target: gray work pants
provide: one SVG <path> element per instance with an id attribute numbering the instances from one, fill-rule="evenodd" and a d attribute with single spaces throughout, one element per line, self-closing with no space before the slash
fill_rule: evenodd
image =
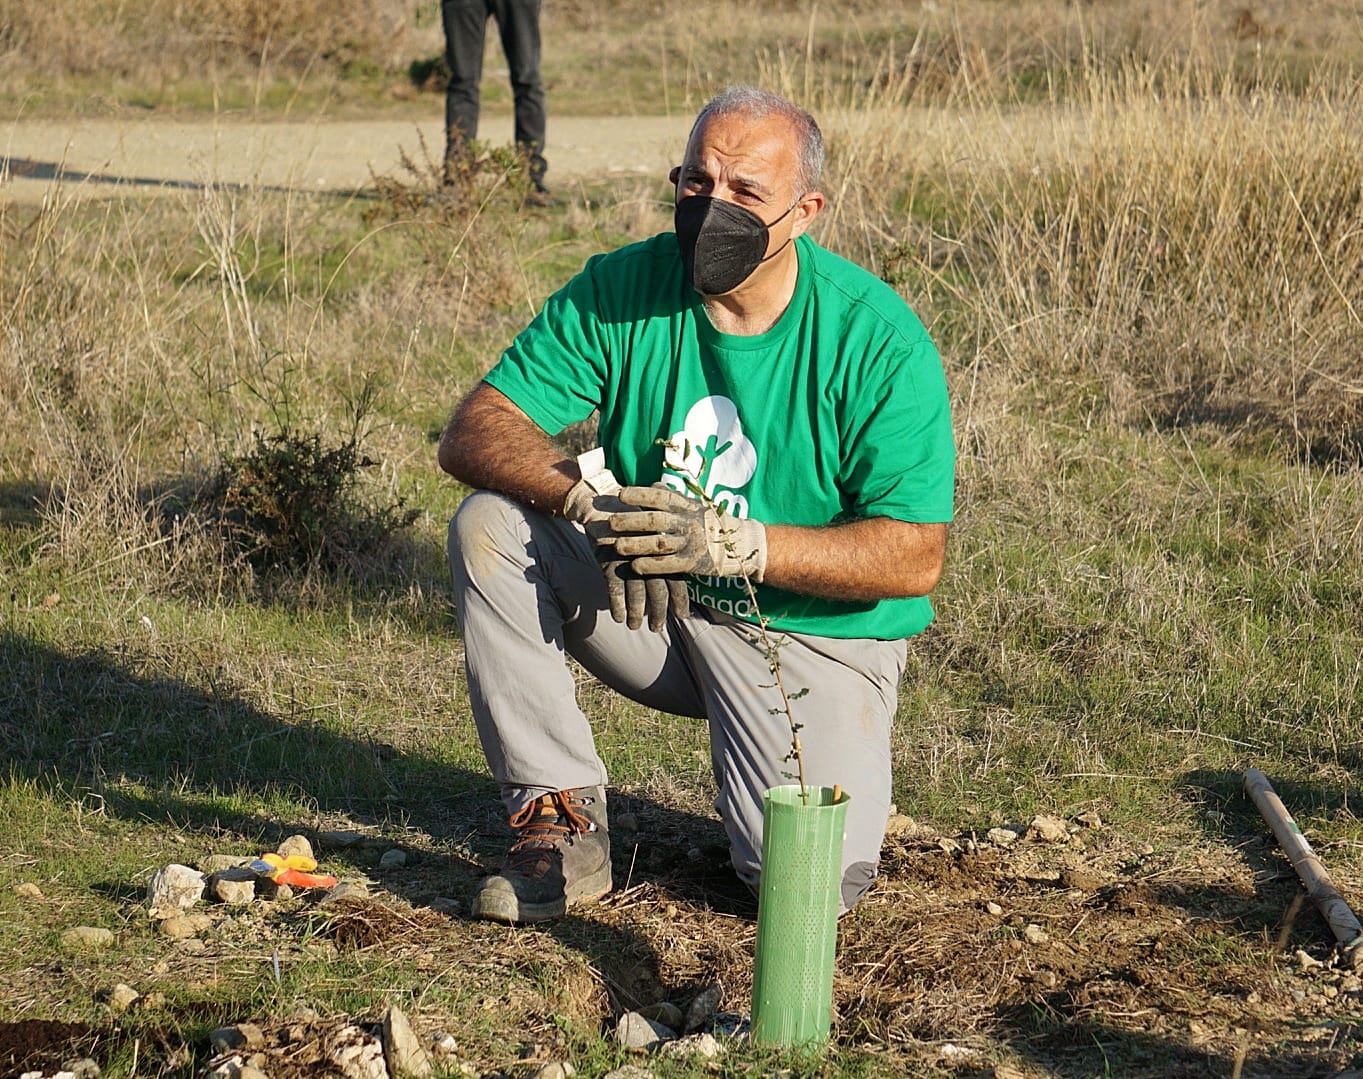
<path id="1" fill-rule="evenodd" d="M 485 755 L 509 814 L 544 792 L 608 783 L 588 719 L 578 706 L 567 654 L 607 685 L 648 708 L 708 720 L 717 809 L 729 836 L 732 863 L 740 878 L 756 889 L 760 871 L 763 791 L 790 781 L 790 733 L 786 716 L 770 711 L 780 703 L 756 627 L 696 605 L 685 620 L 670 616 L 664 633 L 630 629 L 611 618 L 604 580 L 590 541 L 580 529 L 490 492 L 475 492 L 463 502 L 450 525 L 448 551 L 464 645 L 471 707 Z M 849 910 L 874 879 L 891 799 L 889 737 L 905 655 L 904 641 L 849 640 L 786 633 L 779 654 L 783 680 L 789 692 L 808 687 L 809 692 L 792 703 L 802 738 L 806 780 L 811 786 L 841 784 L 850 795 L 843 855 L 842 907 Z"/>

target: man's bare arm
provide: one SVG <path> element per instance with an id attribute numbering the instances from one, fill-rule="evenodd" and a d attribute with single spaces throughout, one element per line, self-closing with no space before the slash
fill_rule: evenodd
<path id="1" fill-rule="evenodd" d="M 873 518 L 820 528 L 767 524 L 768 555 L 764 583 L 793 592 L 854 601 L 927 594 L 937 582 L 944 565 L 947 526 L 943 524 L 916 524 L 885 518 Z M 575 462 L 508 397 L 481 381 L 460 405 L 441 438 L 438 457 L 442 469 L 470 487 L 494 490 L 547 513 L 559 514 L 568 491 L 580 476 Z"/>
<path id="2" fill-rule="evenodd" d="M 935 586 L 943 570 L 948 526 L 944 523 L 913 523 L 884 518 L 872 518 L 821 528 L 766 525 L 768 550 L 763 583 L 797 593 L 854 601 L 926 595 Z"/>
<path id="3" fill-rule="evenodd" d="M 440 468 L 470 487 L 497 491 L 545 513 L 560 514 L 566 494 L 580 476 L 575 462 L 509 398 L 485 382 L 479 382 L 459 406 L 442 435 L 438 451 Z"/>

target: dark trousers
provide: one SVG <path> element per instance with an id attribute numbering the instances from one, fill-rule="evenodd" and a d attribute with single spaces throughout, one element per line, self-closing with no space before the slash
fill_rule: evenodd
<path id="1" fill-rule="evenodd" d="M 450 79 L 446 96 L 447 161 L 459 154 L 466 140 L 476 138 L 479 116 L 479 90 L 485 46 L 485 33 L 489 18 L 495 20 L 508 66 L 514 101 L 514 136 L 517 147 L 526 155 L 531 179 L 538 188 L 547 167 L 543 155 L 546 128 L 545 89 L 540 73 L 540 40 L 539 21 L 541 0 L 442 0 L 441 7 Z"/>

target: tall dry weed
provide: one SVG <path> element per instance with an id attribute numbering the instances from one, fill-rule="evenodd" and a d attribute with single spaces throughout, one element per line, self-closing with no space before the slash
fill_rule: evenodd
<path id="1" fill-rule="evenodd" d="M 1358 455 L 1363 435 L 1363 308 L 1355 282 L 1363 279 L 1363 130 L 1356 121 L 1363 99 L 1356 85 L 1323 81 L 1301 98 L 1266 87 L 1246 98 L 1223 70 L 1196 69 L 1177 94 L 1167 92 L 1156 72 L 1127 68 L 1093 75 L 1084 108 L 964 105 L 951 117 L 955 130 L 925 153 L 913 138 L 912 122 L 939 123 L 939 114 L 886 115 L 879 138 L 869 132 L 848 145 L 863 180 L 846 193 L 858 212 L 834 216 L 834 237 L 894 279 L 907 258 L 914 283 L 952 313 L 940 323 L 950 351 L 1018 387 L 1045 383 L 1044 396 L 1078 414 L 1100 409 L 1126 422 L 1213 423 L 1228 431 L 1272 431 L 1311 453 Z"/>

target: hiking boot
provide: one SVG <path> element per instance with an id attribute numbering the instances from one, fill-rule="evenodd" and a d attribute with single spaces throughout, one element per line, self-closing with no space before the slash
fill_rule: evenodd
<path id="1" fill-rule="evenodd" d="M 570 903 L 602 897 L 612 888 L 605 792 L 600 786 L 552 792 L 539 797 L 511 816 L 510 823 L 516 835 L 499 873 L 484 880 L 474 901 L 473 916 L 506 923 L 534 922 L 562 916 Z"/>

